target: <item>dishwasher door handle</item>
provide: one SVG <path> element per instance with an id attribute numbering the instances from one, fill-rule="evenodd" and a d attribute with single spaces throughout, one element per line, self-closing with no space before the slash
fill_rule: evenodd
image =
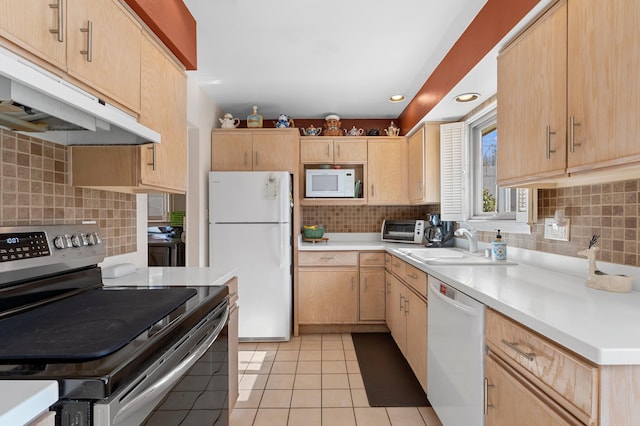
<path id="1" fill-rule="evenodd" d="M 435 296 L 443 302 L 461 311 L 470 316 L 478 316 L 478 311 L 472 307 L 461 303 L 444 295 L 442 295 L 436 287 L 432 283 L 428 283 L 431 289 Z"/>

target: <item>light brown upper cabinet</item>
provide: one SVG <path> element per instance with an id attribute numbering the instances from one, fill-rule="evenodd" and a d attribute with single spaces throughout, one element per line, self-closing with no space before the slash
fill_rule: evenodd
<path id="1" fill-rule="evenodd" d="M 293 172 L 298 164 L 298 129 L 212 129 L 212 171 L 286 171 Z"/>
<path id="2" fill-rule="evenodd" d="M 368 165 L 367 180 L 365 190 L 368 205 L 397 204 L 407 204 L 407 175 L 406 171 L 407 157 L 407 148 L 406 137 L 377 137 L 367 139 Z"/>
<path id="3" fill-rule="evenodd" d="M 410 204 L 440 203 L 440 123 L 425 123 L 408 137 L 408 200 Z"/>
<path id="4" fill-rule="evenodd" d="M 304 164 L 343 164 L 356 163 L 361 164 L 367 162 L 367 142 L 366 138 L 349 137 L 341 138 L 315 137 L 300 137 L 300 162 Z"/>
<path id="5" fill-rule="evenodd" d="M 121 104 L 135 111 L 140 109 L 140 84 L 142 32 L 140 24 L 131 16 L 117 0 L 67 0 L 67 70 L 68 74 L 104 93 L 108 94 Z"/>
<path id="6" fill-rule="evenodd" d="M 28 51 L 42 58 L 62 70 L 66 71 L 66 17 L 65 8 L 67 3 L 63 0 L 54 1 L 48 0 L 33 1 L 15 0 L 4 0 L 2 6 L 3 10 L 0 14 L 0 36 Z M 55 8 L 49 5 L 54 4 Z"/>
<path id="7" fill-rule="evenodd" d="M 164 53 L 161 47 L 146 35 L 143 39 L 141 55 L 142 66 L 142 95 L 140 123 L 158 131 L 161 135 L 161 143 L 138 146 L 72 146 L 72 180 L 74 186 L 109 187 L 117 191 L 132 192 L 161 192 L 182 193 L 186 192 L 187 148 L 186 88 L 187 82 L 183 67 Z"/>
<path id="8" fill-rule="evenodd" d="M 640 38 L 628 28 L 635 28 L 640 11 L 640 2 L 633 0 L 606 2 L 595 0 L 567 0 L 554 5 L 500 54 L 498 61 L 498 116 L 499 130 L 498 161 L 498 184 L 509 186 L 562 181 L 568 176 L 582 176 L 593 181 L 635 177 L 640 166 L 640 145 L 636 140 L 640 130 L 640 80 L 628 77 L 640 67 Z"/>
<path id="9" fill-rule="evenodd" d="M 105 97 L 136 113 L 140 111 L 140 86 L 142 29 L 136 18 L 129 13 L 118 0 L 37 0 L 29 1 L 9 0 L 3 3 L 3 12 L 0 18 L 0 36 L 19 47 L 49 63 L 71 77 L 85 89 L 100 97 Z"/>

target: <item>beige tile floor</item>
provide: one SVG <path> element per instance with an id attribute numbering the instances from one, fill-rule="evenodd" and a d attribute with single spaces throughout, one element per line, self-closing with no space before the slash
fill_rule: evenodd
<path id="1" fill-rule="evenodd" d="M 239 343 L 239 399 L 230 419 L 230 426 L 295 426 L 299 425 L 310 426 L 381 426 L 443 426 L 430 407 L 370 407 L 368 402 L 350 334 L 306 334 L 284 343 Z"/>

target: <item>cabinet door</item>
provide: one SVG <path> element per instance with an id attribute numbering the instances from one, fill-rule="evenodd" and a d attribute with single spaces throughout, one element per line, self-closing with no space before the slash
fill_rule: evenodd
<path id="1" fill-rule="evenodd" d="M 405 353 L 407 336 L 406 325 L 406 318 L 404 310 L 405 302 L 405 295 L 406 289 L 402 283 L 394 276 L 391 275 L 391 292 L 390 299 L 391 303 L 388 307 L 390 310 L 391 327 L 389 327 L 392 331 L 392 336 L 400 349 L 406 358 L 406 351 Z"/>
<path id="2" fill-rule="evenodd" d="M 566 167 L 566 80 L 567 76 L 566 53 L 567 48 L 566 37 L 566 3 L 563 3 L 544 16 L 500 55 L 498 61 L 498 106 L 499 139 L 497 157 L 498 184 L 506 184 L 524 182 L 538 178 L 564 175 Z"/>
<path id="3" fill-rule="evenodd" d="M 299 304 L 298 311 L 300 324 L 341 324 L 357 322 L 357 271 L 347 270 L 301 270 L 299 272 Z"/>
<path id="4" fill-rule="evenodd" d="M 253 167 L 252 160 L 252 135 L 249 133 L 216 132 L 212 134 L 212 170 L 217 171 L 251 171 Z"/>
<path id="5" fill-rule="evenodd" d="M 280 131 L 267 133 L 257 132 L 253 133 L 253 171 L 288 171 L 293 172 L 295 164 L 297 166 L 296 146 L 298 142 L 298 138 L 297 133 Z"/>
<path id="6" fill-rule="evenodd" d="M 65 32 L 66 24 L 66 0 L 57 1 L 53 0 L 34 0 L 30 1 L 18 0 L 3 0 L 2 5 L 2 13 L 0 13 L 0 36 L 33 53 L 63 70 L 66 70 L 66 36 Z M 54 9 L 50 4 L 58 5 Z M 60 31 L 60 33 L 54 33 L 50 31 Z"/>
<path id="7" fill-rule="evenodd" d="M 140 61 L 142 32 L 139 24 L 127 13 L 117 0 L 67 0 L 67 57 L 68 73 L 99 91 L 109 95 L 115 100 L 136 112 L 140 110 Z"/>
<path id="8" fill-rule="evenodd" d="M 311 138 L 302 138 L 300 145 L 300 159 L 301 163 L 314 163 L 329 164 L 333 163 L 334 154 L 333 153 L 334 148 L 333 139 L 317 139 L 313 137 Z"/>
<path id="9" fill-rule="evenodd" d="M 392 288 L 394 284 L 394 279 L 393 275 L 389 272 L 385 271 L 385 285 L 386 289 L 385 294 L 385 318 L 386 324 L 393 336 L 394 331 L 393 329 L 394 325 L 392 319 L 392 307 L 393 303 L 392 298 Z"/>
<path id="10" fill-rule="evenodd" d="M 488 386 L 486 387 L 487 413 L 485 418 L 487 426 L 535 426 L 542 425 L 549 426 L 572 425 L 578 426 L 582 424 L 572 417 L 543 393 L 528 382 L 516 372 L 490 353 L 485 359 L 485 373 Z"/>
<path id="11" fill-rule="evenodd" d="M 364 268 L 360 270 L 359 307 L 359 321 L 383 321 L 385 317 L 385 274 L 383 269 Z"/>
<path id="12" fill-rule="evenodd" d="M 161 134 L 161 143 L 139 148 L 143 150 L 141 169 L 141 184 L 164 188 L 168 190 L 182 192 L 186 191 L 187 147 L 186 98 L 186 77 L 183 71 L 166 56 L 146 35 L 142 40 L 141 61 L 142 65 L 141 84 L 142 93 L 140 123 L 157 131 Z"/>
<path id="13" fill-rule="evenodd" d="M 338 139 L 334 139 L 334 163 L 367 163 L 367 143 L 366 139 L 358 139 L 351 137 L 352 138 Z"/>
<path id="14" fill-rule="evenodd" d="M 640 13 L 640 3 L 636 0 L 618 0 L 614 2 L 604 2 L 596 0 L 568 1 L 568 116 L 576 125 L 568 130 L 570 136 L 573 129 L 574 139 L 573 150 L 569 139 L 568 172 L 592 169 L 594 165 L 605 166 L 616 164 L 618 159 L 635 156 L 634 161 L 639 160 L 640 148 L 636 137 L 640 132 L 640 82 L 638 77 L 629 77 L 640 68 L 640 39 L 637 30 Z"/>
<path id="15" fill-rule="evenodd" d="M 401 204 L 406 203 L 407 196 L 406 183 L 406 143 L 404 138 L 384 138 L 380 137 L 375 139 L 368 139 L 368 184 L 365 193 L 369 204 Z"/>
<path id="16" fill-rule="evenodd" d="M 440 203 L 440 123 L 427 123 L 421 127 L 418 131 L 408 138 L 408 158 L 407 162 L 408 176 L 408 200 L 410 204 Z"/>
<path id="17" fill-rule="evenodd" d="M 407 290 L 405 303 L 406 323 L 406 333 L 407 337 L 406 346 L 406 358 L 426 393 L 427 381 L 427 303 L 416 295 L 411 291 Z"/>

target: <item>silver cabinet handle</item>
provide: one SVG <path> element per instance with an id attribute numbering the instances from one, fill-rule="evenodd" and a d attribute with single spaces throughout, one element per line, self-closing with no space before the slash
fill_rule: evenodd
<path id="1" fill-rule="evenodd" d="M 338 143 L 337 148 L 337 157 L 340 157 L 340 146 Z"/>
<path id="2" fill-rule="evenodd" d="M 374 195 L 374 186 L 372 183 L 371 188 L 371 196 L 373 199 Z"/>
<path id="3" fill-rule="evenodd" d="M 364 287 L 366 293 L 368 286 L 368 280 L 365 276 L 364 281 Z"/>
<path id="4" fill-rule="evenodd" d="M 53 9 L 57 9 L 57 15 L 58 29 L 49 29 L 49 32 L 53 34 L 57 34 L 57 39 L 60 43 L 64 41 L 64 29 L 63 27 L 64 23 L 63 16 L 64 18 L 63 9 L 63 0 L 57 0 L 57 3 L 49 4 L 49 7 Z"/>
<path id="5" fill-rule="evenodd" d="M 87 49 L 85 50 L 81 50 L 80 53 L 84 55 L 86 55 L 87 59 L 88 62 L 92 62 L 92 21 L 88 20 L 90 21 L 87 21 L 87 28 L 80 28 L 81 33 L 82 32 L 86 32 L 87 34 Z"/>
<path id="6" fill-rule="evenodd" d="M 354 278 L 352 275 L 351 280 L 351 288 L 353 292 L 354 289 Z"/>
<path id="7" fill-rule="evenodd" d="M 155 171 L 156 169 L 156 144 L 152 144 L 152 146 L 146 148 L 152 150 L 152 161 L 151 163 L 147 163 L 148 166 L 152 166 L 152 170 Z"/>
<path id="8" fill-rule="evenodd" d="M 501 342 L 519 354 L 523 356 L 529 360 L 530 361 L 534 361 L 536 356 L 537 355 L 533 352 L 526 352 L 522 350 L 517 342 L 509 342 L 505 339 L 501 339 Z"/>
<path id="9" fill-rule="evenodd" d="M 551 128 L 550 126 L 546 126 L 546 158 L 549 159 L 551 154 L 556 152 L 556 150 L 551 150 L 551 135 L 555 135 L 557 133 L 555 132 L 551 132 Z"/>
<path id="10" fill-rule="evenodd" d="M 400 311 L 404 311 L 404 306 L 403 301 L 405 300 L 403 296 L 404 295 L 400 295 Z"/>
<path id="11" fill-rule="evenodd" d="M 258 165 L 259 163 L 258 151 L 256 151 L 255 156 L 255 164 Z"/>
<path id="12" fill-rule="evenodd" d="M 418 275 L 412 272 L 413 273 L 406 275 L 410 278 L 414 280 L 418 278 Z"/>
<path id="13" fill-rule="evenodd" d="M 409 313 L 410 304 L 410 300 L 406 298 L 405 299 L 405 315 L 408 315 Z"/>
<path id="14" fill-rule="evenodd" d="M 330 155 L 330 144 L 327 144 L 327 156 L 329 159 Z"/>
<path id="15" fill-rule="evenodd" d="M 248 165 L 248 153 L 246 152 L 244 152 L 244 164 L 245 166 Z"/>
<path id="16" fill-rule="evenodd" d="M 331 260 L 335 259 L 335 256 L 323 256 L 319 259 L 324 260 Z"/>
<path id="17" fill-rule="evenodd" d="M 493 387 L 494 385 L 488 383 L 488 380 L 485 376 L 484 381 L 484 413 L 486 416 L 488 412 L 488 408 L 492 408 L 495 406 L 493 405 L 488 403 L 488 389 L 489 387 Z"/>
<path id="18" fill-rule="evenodd" d="M 575 118 L 574 116 L 570 116 L 569 123 L 569 134 L 570 152 L 574 153 L 574 148 L 577 146 L 581 146 L 581 143 L 575 143 L 574 134 L 575 127 L 581 125 L 581 123 L 575 122 Z"/>

